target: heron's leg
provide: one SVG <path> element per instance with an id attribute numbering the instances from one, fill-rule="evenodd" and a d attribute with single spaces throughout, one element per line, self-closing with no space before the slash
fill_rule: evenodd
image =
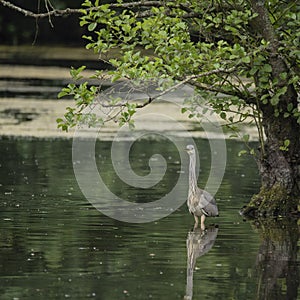
<path id="1" fill-rule="evenodd" d="M 200 226 L 202 230 L 205 230 L 205 226 L 204 222 L 206 217 L 205 217 L 204 213 L 202 216 L 201 214 L 201 225 Z"/>
<path id="2" fill-rule="evenodd" d="M 199 223 L 198 216 L 197 217 L 194 213 L 195 224 L 194 225 L 194 229 L 197 228 Z"/>

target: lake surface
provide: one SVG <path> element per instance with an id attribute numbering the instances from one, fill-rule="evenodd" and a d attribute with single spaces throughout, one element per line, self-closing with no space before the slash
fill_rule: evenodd
<path id="1" fill-rule="evenodd" d="M 298 226 L 294 221 L 277 220 L 264 230 L 264 223 L 244 221 L 238 211 L 259 188 L 259 179 L 255 163 L 251 157 L 238 157 L 237 153 L 243 148 L 243 144 L 232 141 L 227 142 L 228 161 L 224 178 L 216 196 L 221 217 L 208 219 L 206 232 L 193 231 L 193 217 L 189 214 L 185 204 L 165 218 L 153 222 L 137 224 L 121 222 L 106 216 L 92 206 L 84 197 L 77 184 L 73 169 L 71 141 L 54 140 L 50 141 L 34 140 L 1 140 L 0 155 L 0 299 L 185 299 L 297 299 L 299 289 Z M 172 189 L 180 171 L 178 150 L 165 140 L 140 140 L 130 153 L 133 171 L 141 175 L 149 172 L 148 160 L 155 150 L 166 157 L 168 169 L 161 183 L 151 189 L 140 189 L 127 186 L 118 179 L 112 167 L 110 157 L 110 142 L 97 142 L 96 149 L 98 165 L 105 171 L 102 175 L 107 186 L 118 196 L 134 202 L 150 202 L 162 196 Z M 198 182 L 201 187 L 208 177 L 210 165 L 209 145 L 207 140 L 194 140 L 201 150 L 201 174 Z M 121 149 L 127 142 L 120 142 Z M 182 186 L 183 191 L 188 187 Z"/>

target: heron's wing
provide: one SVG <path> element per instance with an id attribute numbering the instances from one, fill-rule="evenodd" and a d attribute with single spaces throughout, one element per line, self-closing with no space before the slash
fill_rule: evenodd
<path id="1" fill-rule="evenodd" d="M 199 196 L 200 200 L 199 203 L 199 207 L 203 213 L 207 216 L 217 216 L 218 214 L 218 210 L 216 202 L 214 198 L 211 194 L 204 190 L 199 189 Z"/>

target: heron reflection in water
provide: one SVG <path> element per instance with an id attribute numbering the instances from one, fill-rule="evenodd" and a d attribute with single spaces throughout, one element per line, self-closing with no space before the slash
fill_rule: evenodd
<path id="1" fill-rule="evenodd" d="M 218 232 L 218 226 L 212 226 L 204 230 L 200 229 L 202 228 L 197 228 L 190 232 L 188 234 L 186 242 L 187 252 L 187 276 L 186 291 L 186 295 L 184 296 L 184 300 L 191 300 L 193 295 L 193 274 L 197 258 L 207 253 L 213 246 L 217 236 Z"/>
<path id="2" fill-rule="evenodd" d="M 196 169 L 196 154 L 195 149 L 193 145 L 187 145 L 186 150 L 189 155 L 190 160 L 189 167 L 189 185 L 188 198 L 187 203 L 189 211 L 194 217 L 195 221 L 194 228 L 198 227 L 199 222 L 198 218 L 200 217 L 201 222 L 200 225 L 201 229 L 204 230 L 205 226 L 204 222 L 206 217 L 213 216 L 218 216 L 218 208 L 216 202 L 214 198 L 211 194 L 206 191 L 201 189 L 197 186 Z"/>

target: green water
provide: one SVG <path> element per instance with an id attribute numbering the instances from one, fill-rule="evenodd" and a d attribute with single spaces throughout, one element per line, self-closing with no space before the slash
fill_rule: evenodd
<path id="1" fill-rule="evenodd" d="M 216 196 L 221 217 L 207 220 L 207 233 L 192 232 L 193 220 L 184 204 L 169 216 L 154 222 L 144 224 L 124 223 L 107 217 L 93 207 L 83 196 L 78 186 L 73 172 L 71 151 L 73 144 L 69 141 L 47 141 L 1 140 L 0 152 L 0 299 L 183 299 L 185 295 L 193 295 L 193 299 L 297 299 L 299 280 L 298 238 L 293 235 L 298 233 L 292 228 L 284 228 L 284 235 L 280 235 L 281 228 L 274 227 L 275 239 L 265 238 L 254 223 L 244 221 L 237 212 L 259 188 L 259 179 L 254 161 L 249 157 L 238 157 L 237 154 L 244 146 L 235 142 L 227 142 L 227 153 L 228 157 L 226 171 L 222 184 Z M 106 184 L 119 196 L 132 201 L 150 202 L 171 190 L 180 168 L 178 151 L 167 142 L 146 140 L 138 143 L 131 152 L 132 167 L 139 175 L 149 171 L 146 158 L 152 155 L 152 150 L 157 149 L 167 157 L 168 171 L 160 184 L 151 189 L 138 189 L 127 186 L 118 180 L 110 163 L 110 142 L 97 143 L 96 151 Z M 208 175 L 210 159 L 208 143 L 203 140 L 195 140 L 201 150 L 201 174 L 198 184 L 203 185 Z M 191 250 L 195 258 L 195 265 L 192 269 L 186 255 L 191 259 Z M 208 241 L 206 253 L 200 253 L 199 246 Z"/>

